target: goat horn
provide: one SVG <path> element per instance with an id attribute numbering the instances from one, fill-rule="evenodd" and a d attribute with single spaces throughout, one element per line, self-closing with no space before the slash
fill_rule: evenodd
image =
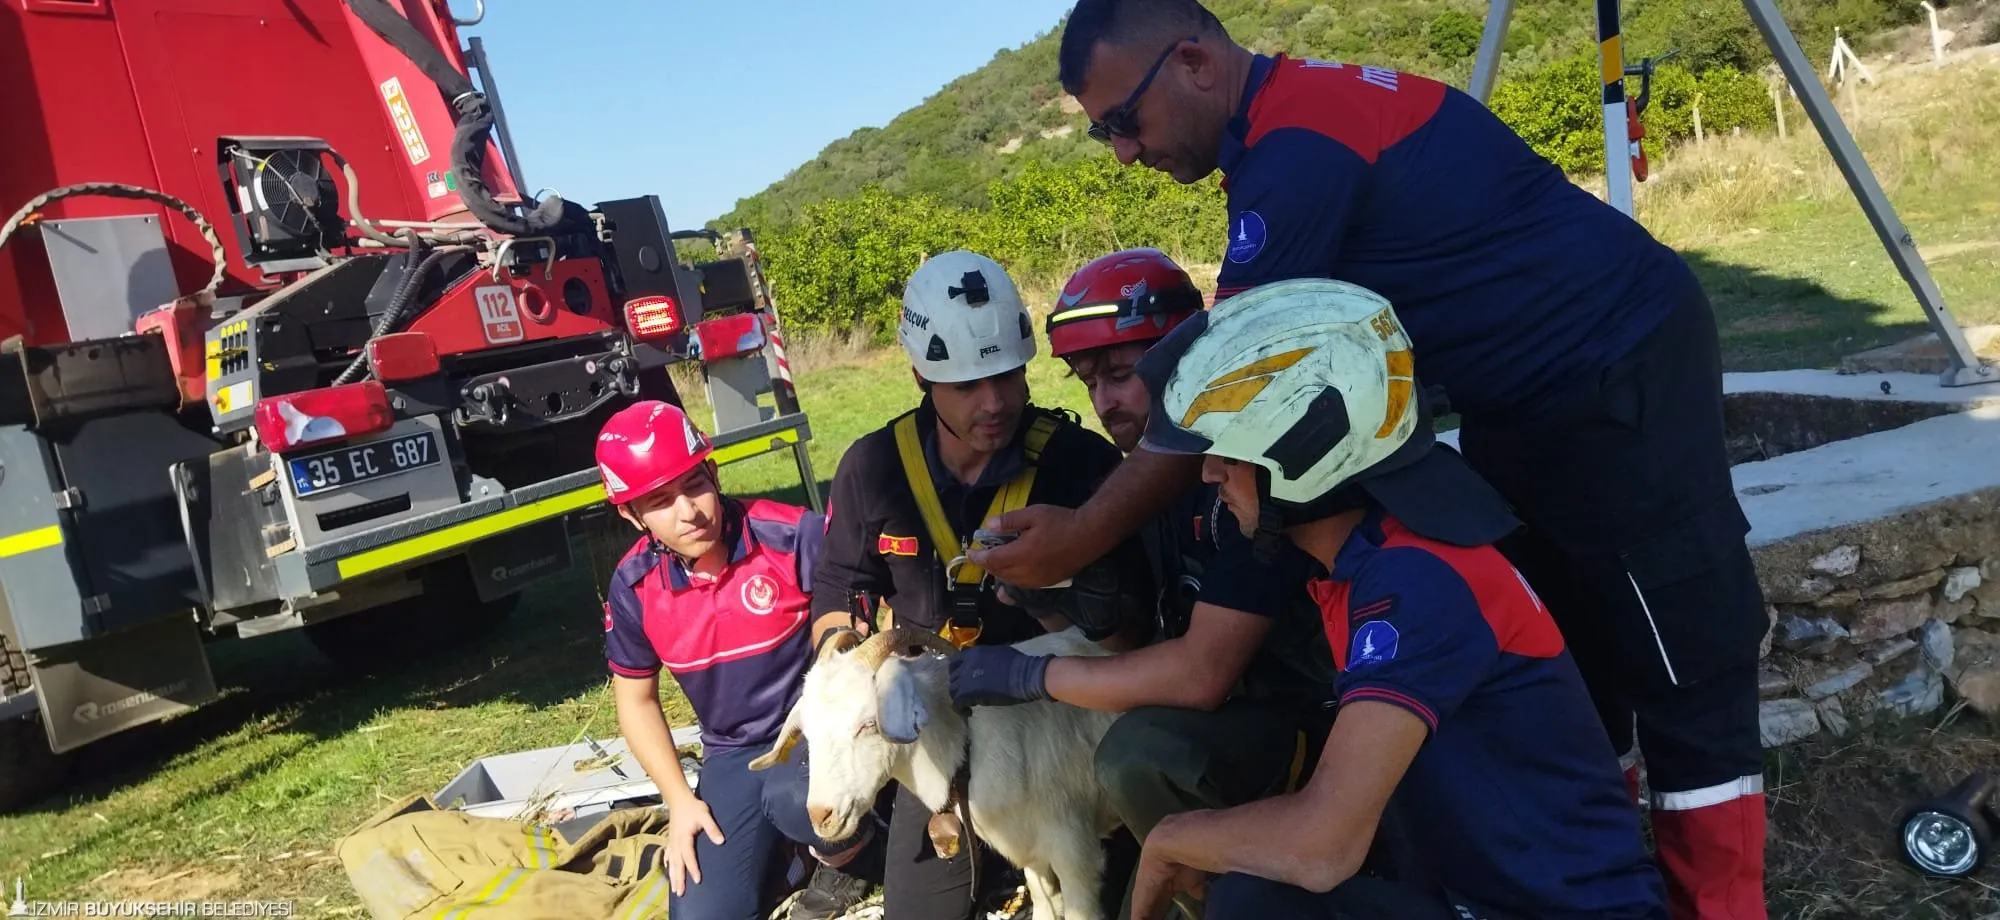
<path id="1" fill-rule="evenodd" d="M 849 627 L 839 627 L 832 631 L 823 639 L 815 658 L 816 662 L 825 660 L 837 654 L 843 653 L 862 644 L 863 638 L 859 632 Z"/>
<path id="2" fill-rule="evenodd" d="M 854 651 L 854 657 L 872 670 L 879 668 L 892 652 L 913 647 L 922 647 L 928 650 L 949 656 L 956 653 L 957 649 L 938 635 L 923 629 L 908 627 L 900 627 L 890 629 L 869 638 Z"/>

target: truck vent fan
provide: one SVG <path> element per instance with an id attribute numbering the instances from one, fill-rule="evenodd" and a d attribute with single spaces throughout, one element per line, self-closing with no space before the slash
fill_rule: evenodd
<path id="1" fill-rule="evenodd" d="M 339 193 L 328 158 L 330 148 L 322 141 L 309 138 L 224 138 L 219 148 L 221 172 L 246 261 L 269 272 L 316 269 L 329 249 L 344 244 L 347 226 L 340 213 Z"/>

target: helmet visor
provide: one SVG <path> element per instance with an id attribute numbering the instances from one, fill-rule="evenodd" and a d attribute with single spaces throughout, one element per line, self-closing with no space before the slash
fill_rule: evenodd
<path id="1" fill-rule="evenodd" d="M 1141 442 L 1143 448 L 1159 453 L 1200 454 L 1208 452 L 1214 445 L 1210 439 L 1178 424 L 1165 409 L 1164 396 L 1167 384 L 1180 360 L 1192 343 L 1208 326 L 1210 314 L 1204 310 L 1188 318 L 1147 350 L 1138 363 L 1136 370 L 1147 389 L 1152 406 Z"/>

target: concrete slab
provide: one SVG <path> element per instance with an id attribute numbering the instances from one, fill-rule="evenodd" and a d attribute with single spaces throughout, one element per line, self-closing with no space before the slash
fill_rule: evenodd
<path id="1" fill-rule="evenodd" d="M 1753 548 L 1811 531 L 1877 519 L 1938 500 L 2000 486 L 2000 405 L 1990 405 L 1868 435 L 1836 442 L 1763 461 L 1738 464 L 1732 470 L 1737 493 L 1753 528 L 1748 539 Z"/>
<path id="2" fill-rule="evenodd" d="M 1960 387 L 1944 387 L 1935 374 L 1903 373 L 1869 373 L 1845 374 L 1830 370 L 1805 369 L 1762 372 L 1727 373 L 1722 377 L 1725 396 L 1764 393 L 1892 402 L 1918 402 L 1944 404 L 1967 408 L 1984 404 L 2000 404 L 2000 382 Z"/>

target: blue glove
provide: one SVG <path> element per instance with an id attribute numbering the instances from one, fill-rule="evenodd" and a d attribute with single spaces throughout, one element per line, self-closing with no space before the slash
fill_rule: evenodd
<path id="1" fill-rule="evenodd" d="M 1042 656 L 1030 656 L 1008 646 L 972 646 L 953 655 L 949 665 L 949 688 L 955 704 L 962 706 L 989 705 L 1009 705 L 1048 699 L 1045 676 L 1049 658 Z"/>

